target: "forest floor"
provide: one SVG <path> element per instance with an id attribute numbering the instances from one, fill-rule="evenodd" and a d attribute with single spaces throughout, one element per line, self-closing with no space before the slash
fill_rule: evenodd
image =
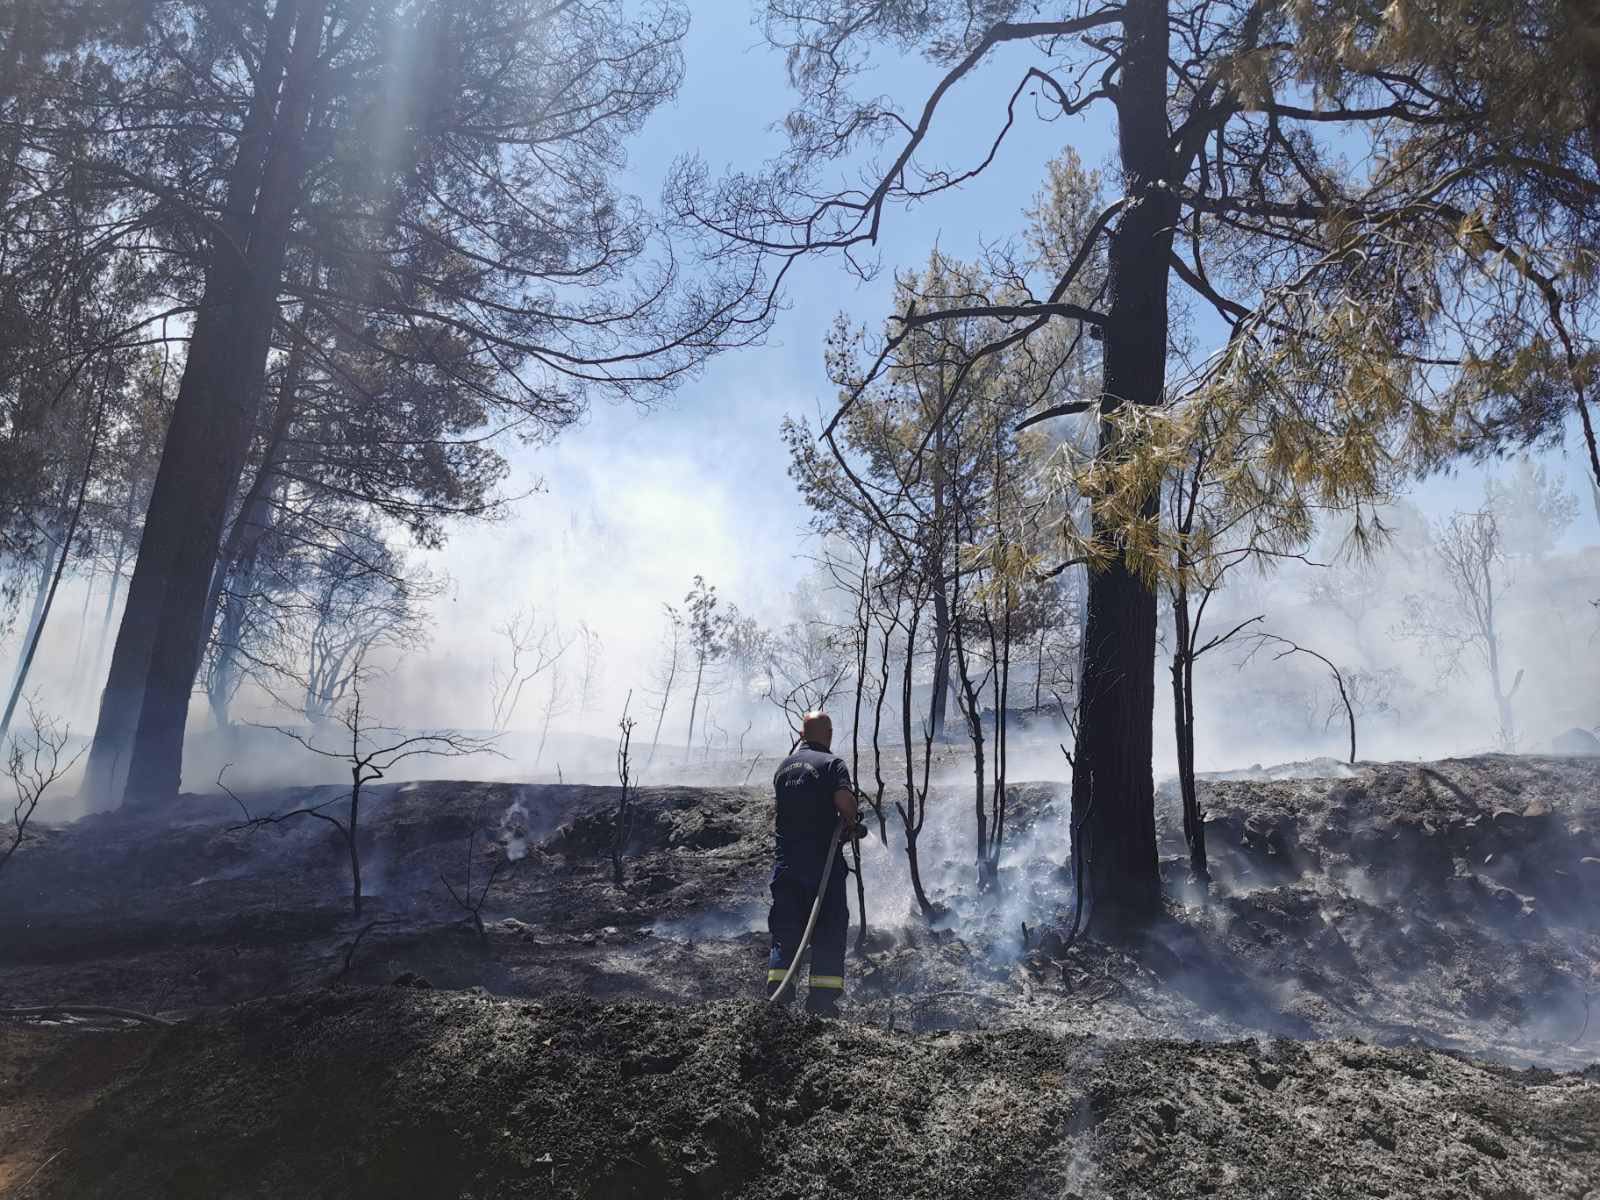
<path id="1" fill-rule="evenodd" d="M 830 1024 L 761 1006 L 771 816 L 765 785 L 644 789 L 619 890 L 607 858 L 615 788 L 428 782 L 375 788 L 363 803 L 364 913 L 350 912 L 348 864 L 331 826 L 309 818 L 249 829 L 234 798 L 186 795 L 161 812 L 103 815 L 37 830 L 0 876 L 0 1007 L 75 1002 L 130 1007 L 180 1021 L 170 1029 L 70 1018 L 0 1022 L 0 1196 L 588 1196 L 880 1196 L 1113 1197 L 1466 1196 L 1600 1198 L 1600 979 L 1600 760 L 1491 756 L 1424 764 L 1306 764 L 1203 783 L 1215 883 L 1209 898 L 1186 891 L 1173 798 L 1159 806 L 1168 907 L 1141 935 L 1111 940 L 1096 929 L 1064 948 L 1072 905 L 1060 784 L 1016 785 L 1001 896 L 975 894 L 954 821 L 926 849 L 942 912 L 933 925 L 911 914 L 896 826 L 865 849 L 870 937 L 850 963 L 849 1019 Z M 478 889 L 490 860 L 508 861 L 487 892 L 481 936 L 441 881 L 461 890 L 469 856 Z M 279 812 L 340 794 L 334 788 L 241 795 L 252 814 Z M 935 803 L 970 813 L 971 796 L 954 783 Z"/>

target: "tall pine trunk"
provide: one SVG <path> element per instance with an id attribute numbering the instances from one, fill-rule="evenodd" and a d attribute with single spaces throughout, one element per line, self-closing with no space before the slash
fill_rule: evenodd
<path id="1" fill-rule="evenodd" d="M 1160 887 L 1155 834 L 1152 756 L 1157 609 L 1155 593 L 1131 569 L 1121 548 L 1111 564 L 1089 576 L 1072 793 L 1073 829 L 1079 833 L 1088 895 L 1099 910 L 1133 916 L 1152 913 L 1160 904 Z M 1108 257 L 1110 307 L 1103 333 L 1103 413 L 1113 413 L 1123 404 L 1161 404 L 1168 333 L 1167 276 L 1176 202 L 1163 186 L 1171 167 L 1165 97 L 1168 66 L 1168 5 L 1166 0 L 1128 0 L 1118 106 L 1120 155 L 1130 202 L 1110 239 Z M 1115 423 L 1102 419 L 1100 454 L 1116 457 L 1131 453 Z M 1157 494 L 1153 490 L 1143 506 L 1148 519 L 1157 516 Z M 1095 535 L 1108 541 L 1116 536 L 1095 517 Z"/>
<path id="2" fill-rule="evenodd" d="M 249 116 L 241 133 L 228 185 L 222 234 L 214 239 L 204 294 L 153 489 L 85 777 L 84 793 L 94 807 L 161 802 L 177 793 L 184 732 L 199 657 L 200 630 L 224 520 L 240 478 L 259 403 L 293 212 L 304 168 L 304 146 L 327 0 L 277 0 Z"/>

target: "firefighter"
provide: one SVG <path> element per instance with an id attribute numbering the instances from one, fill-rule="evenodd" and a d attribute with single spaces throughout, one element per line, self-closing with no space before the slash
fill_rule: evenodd
<path id="1" fill-rule="evenodd" d="M 800 742 L 779 766 L 774 777 L 776 809 L 776 849 L 769 926 L 771 945 L 768 968 L 768 996 L 773 996 L 793 962 L 827 865 L 827 855 L 836 827 L 843 830 L 812 939 L 807 1012 L 831 1016 L 843 992 L 846 941 L 849 923 L 843 843 L 858 832 L 857 802 L 844 761 L 831 753 L 832 723 L 826 712 L 814 711 L 804 715 Z"/>

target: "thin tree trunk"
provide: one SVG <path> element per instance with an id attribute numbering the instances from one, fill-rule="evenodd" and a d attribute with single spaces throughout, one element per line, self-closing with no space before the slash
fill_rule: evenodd
<path id="1" fill-rule="evenodd" d="M 649 770 L 658 747 L 665 716 L 670 700 L 670 694 L 678 672 L 679 632 L 674 626 L 670 666 L 663 688 L 661 706 L 658 712 L 658 719 L 653 735 L 651 749 L 646 761 L 645 770 Z"/>
<path id="2" fill-rule="evenodd" d="M 1096 516 L 1094 534 L 1117 547 L 1113 561 L 1089 577 L 1072 794 L 1073 828 L 1081 827 L 1091 904 L 1130 916 L 1156 913 L 1160 902 L 1152 771 L 1156 597 L 1129 564 L 1120 538 Z M 1109 314 L 1103 331 L 1104 357 L 1101 411 L 1108 416 L 1123 404 L 1162 404 L 1168 336 L 1168 263 L 1177 205 L 1164 182 L 1171 169 L 1166 104 L 1169 29 L 1167 0 L 1127 0 L 1118 102 L 1120 158 L 1130 202 L 1110 239 L 1108 253 Z M 1101 454 L 1116 459 L 1132 452 L 1115 423 L 1101 419 Z M 1140 505 L 1146 518 L 1157 519 L 1157 496 L 1154 491 Z"/>
<path id="3" fill-rule="evenodd" d="M 541 737 L 536 751 L 535 768 L 542 762 L 542 756 L 545 750 L 557 700 L 556 689 L 559 678 L 552 670 L 551 681 L 551 691 L 548 703 L 545 708 L 544 717 L 541 728 Z"/>
<path id="4" fill-rule="evenodd" d="M 906 850 L 913 893 L 924 916 L 932 916 L 933 908 L 922 883 L 917 843 L 925 813 L 926 789 L 919 798 L 912 752 L 912 684 L 915 655 L 915 636 L 919 621 L 915 610 L 911 615 L 907 632 L 905 665 L 902 677 L 902 720 L 906 765 L 906 804 L 899 809 L 906 836 Z"/>
<path id="5" fill-rule="evenodd" d="M 1003 594 L 1005 606 L 997 659 L 997 713 L 994 743 L 994 777 L 991 795 L 992 812 L 989 857 L 990 886 L 1000 887 L 999 864 L 1004 839 L 1007 798 L 1007 749 L 1009 729 L 1008 705 L 1009 697 L 1012 619 L 1009 592 Z M 991 646 L 993 641 L 991 622 Z"/>
<path id="6" fill-rule="evenodd" d="M 81 518 L 88 486 L 91 481 L 98 448 L 111 371 L 109 358 L 108 367 L 96 404 L 84 469 L 50 583 L 35 625 L 28 640 L 4 713 L 0 718 L 0 746 L 4 742 L 40 643 L 42 632 L 66 567 Z"/>
<path id="7" fill-rule="evenodd" d="M 1047 622 L 1041 621 L 1038 636 L 1038 647 L 1035 678 L 1033 714 L 1032 719 L 1035 723 L 1040 720 L 1039 714 L 1042 708 L 1042 681 L 1044 666 L 1047 628 Z"/>
<path id="8" fill-rule="evenodd" d="M 933 589 L 935 654 L 930 709 L 930 726 L 934 739 L 944 738 L 951 681 L 950 660 L 952 615 L 949 595 L 944 591 L 945 551 L 948 542 L 946 524 L 950 511 L 947 494 L 949 446 L 944 412 L 939 412 L 934 430 L 933 496 L 931 560 L 926 569 Z M 959 561 L 957 561 L 954 594 L 959 600 Z"/>
<path id="9" fill-rule="evenodd" d="M 126 525 L 119 535 L 117 551 L 113 563 L 109 588 L 97 638 L 93 665 L 86 678 L 93 684 L 99 680 L 105 660 L 106 645 L 115 612 L 115 606 L 121 583 L 123 566 L 126 559 L 128 538 Z M 128 508 L 130 521 L 136 484 L 130 483 Z"/>
<path id="10" fill-rule="evenodd" d="M 1187 582 L 1181 579 L 1173 594 L 1175 648 L 1171 665 L 1174 706 L 1175 742 L 1185 841 L 1189 853 L 1191 877 L 1198 882 L 1209 882 L 1209 876 L 1203 819 L 1198 803 L 1194 759 L 1193 662 L 1194 632 L 1189 615 Z"/>
<path id="11" fill-rule="evenodd" d="M 98 574 L 98 559 L 92 559 L 89 573 L 86 582 L 85 593 L 79 619 L 73 659 L 71 669 L 71 675 L 74 681 L 72 691 L 74 706 L 79 692 L 78 681 L 82 679 L 81 667 L 88 623 L 88 616 L 93 598 L 93 590 Z"/>
<path id="12" fill-rule="evenodd" d="M 703 656 L 698 659 L 694 688 L 691 699 L 691 710 L 689 716 L 688 734 L 686 742 L 685 764 L 690 762 L 692 755 L 693 734 L 699 694 L 701 690 L 705 660 Z"/>
<path id="13" fill-rule="evenodd" d="M 984 741 L 981 722 L 980 694 L 971 677 L 962 623 L 959 618 L 953 625 L 954 655 L 959 683 L 962 690 L 960 706 L 966 718 L 973 751 L 974 794 L 976 833 L 976 858 L 979 888 L 986 888 L 989 882 L 986 869 L 988 861 L 988 815 L 986 806 Z"/>
<path id="14" fill-rule="evenodd" d="M 254 586 L 255 570 L 255 556 L 252 551 L 234 573 L 235 589 L 227 595 L 221 628 L 218 632 L 216 655 L 207 689 L 207 698 L 218 731 L 226 730 L 230 724 L 229 710 L 238 672 L 237 662 L 247 609 L 246 597 Z"/>
<path id="15" fill-rule="evenodd" d="M 290 429 L 298 409 L 299 383 L 303 368 L 304 354 L 303 341 L 298 337 L 292 346 L 285 369 L 272 427 L 260 466 L 244 496 L 213 570 L 204 613 L 201 623 L 200 655 L 215 625 L 228 574 L 246 557 L 253 561 L 260 543 L 271 524 L 271 485 L 276 476 Z M 299 329 L 303 336 L 303 317 Z"/>
<path id="16" fill-rule="evenodd" d="M 856 638 L 856 674 L 853 703 L 851 781 L 857 797 L 861 796 L 860 775 L 860 729 L 862 705 L 870 643 L 870 584 L 871 542 L 869 537 L 863 558 L 858 600 L 858 618 L 854 631 Z M 856 884 L 858 920 L 857 953 L 864 953 L 868 932 L 866 899 L 859 840 L 851 839 L 852 867 Z"/>
<path id="17" fill-rule="evenodd" d="M 1500 656 L 1500 647 L 1494 616 L 1494 603 L 1492 583 L 1486 578 L 1489 567 L 1485 565 L 1485 617 L 1484 632 L 1491 683 L 1500 729 L 1500 741 L 1503 749 L 1510 750 L 1515 736 L 1512 712 L 1509 698 L 1504 690 Z M 1352 762 L 1354 757 L 1354 751 L 1352 747 Z"/>
<path id="18" fill-rule="evenodd" d="M 882 773 L 881 739 L 883 710 L 886 700 L 889 683 L 889 670 L 891 654 L 891 641 L 889 632 L 886 627 L 882 632 L 882 649 L 880 665 L 880 685 L 874 707 L 874 723 L 872 740 L 875 788 L 873 805 L 880 827 L 880 838 L 887 847 L 887 822 L 883 804 L 887 784 Z"/>
<path id="19" fill-rule="evenodd" d="M 13 688 L 17 687 L 25 671 L 23 666 L 29 646 L 33 644 L 42 620 L 49 591 L 54 557 L 41 558 L 35 593 L 16 664 L 12 671 Z"/>
<path id="20" fill-rule="evenodd" d="M 930 721 L 933 735 L 936 740 L 944 738 L 947 719 L 948 698 L 951 688 L 951 642 L 952 622 L 949 601 L 941 584 L 935 587 L 933 596 L 934 612 L 935 655 L 930 706 Z"/>
<path id="21" fill-rule="evenodd" d="M 357 840 L 360 796 L 362 783 L 361 768 L 358 766 L 353 769 L 353 783 L 350 804 L 347 837 L 348 854 L 352 873 L 352 895 L 354 915 L 360 916 L 362 912 L 362 885 L 361 866 Z"/>

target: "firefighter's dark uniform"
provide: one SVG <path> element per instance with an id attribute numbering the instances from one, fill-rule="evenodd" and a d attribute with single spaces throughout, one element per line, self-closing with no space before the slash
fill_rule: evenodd
<path id="1" fill-rule="evenodd" d="M 768 995 L 776 989 L 793 962 L 823 875 L 828 847 L 840 818 L 832 800 L 838 789 L 850 789 L 850 775 L 842 759 L 810 743 L 803 742 L 781 763 L 774 777 L 776 808 L 776 859 L 771 885 L 773 901 L 769 915 L 771 942 L 768 976 Z M 838 850 L 811 943 L 808 1011 L 831 1013 L 844 989 L 844 962 L 849 919 L 846 898 L 846 873 L 842 847 Z"/>

